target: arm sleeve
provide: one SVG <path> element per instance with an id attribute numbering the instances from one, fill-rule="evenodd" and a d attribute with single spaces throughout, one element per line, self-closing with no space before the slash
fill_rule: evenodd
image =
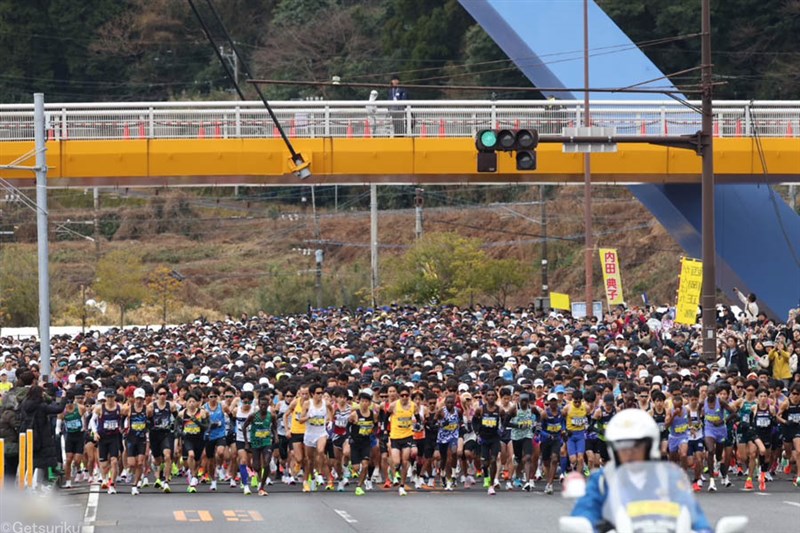
<path id="1" fill-rule="evenodd" d="M 585 495 L 577 501 L 570 516 L 583 517 L 590 521 L 595 531 L 602 520 L 602 510 L 606 495 L 605 492 L 600 490 L 600 481 L 602 477 L 602 472 L 596 472 L 591 475 L 587 483 Z"/>

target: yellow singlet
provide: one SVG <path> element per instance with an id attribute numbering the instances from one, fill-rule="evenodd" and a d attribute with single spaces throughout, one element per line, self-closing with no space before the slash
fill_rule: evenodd
<path id="1" fill-rule="evenodd" d="M 293 415 L 290 430 L 293 435 L 298 435 L 305 434 L 306 430 L 306 424 L 304 423 L 300 424 L 299 419 L 302 414 L 302 402 L 298 401 L 293 412 Z"/>
<path id="2" fill-rule="evenodd" d="M 566 421 L 567 432 L 577 432 L 586 430 L 588 422 L 586 404 L 582 403 L 580 407 L 575 407 L 573 402 L 571 402 L 568 407 Z"/>
<path id="3" fill-rule="evenodd" d="M 408 438 L 413 436 L 413 427 L 414 415 L 417 410 L 415 403 L 410 401 L 408 407 L 403 407 L 399 400 L 395 405 L 393 414 L 390 420 L 391 424 L 390 439 L 395 440 Z"/>

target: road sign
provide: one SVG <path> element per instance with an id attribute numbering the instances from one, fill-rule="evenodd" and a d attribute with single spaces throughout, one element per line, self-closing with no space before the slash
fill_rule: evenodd
<path id="1" fill-rule="evenodd" d="M 613 153 L 617 152 L 617 143 L 564 143 L 562 146 L 562 153 Z M 562 129 L 562 135 L 568 137 L 613 137 L 616 133 L 616 128 L 592 127 L 567 127 Z"/>

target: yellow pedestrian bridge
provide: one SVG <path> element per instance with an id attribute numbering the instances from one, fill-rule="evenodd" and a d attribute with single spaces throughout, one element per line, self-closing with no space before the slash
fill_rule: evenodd
<path id="1" fill-rule="evenodd" d="M 273 108 L 296 150 L 311 162 L 312 177 L 302 184 L 533 183 L 583 182 L 583 154 L 563 152 L 563 144 L 543 143 L 538 146 L 538 169 L 532 172 L 517 172 L 513 155 L 498 153 L 498 173 L 477 173 L 476 131 L 487 128 L 537 129 L 542 136 L 563 134 L 561 129 L 583 124 L 583 104 L 571 101 L 436 101 L 394 102 L 382 101 L 308 101 L 272 102 Z M 47 104 L 46 113 L 48 180 L 49 187 L 221 185 L 294 185 L 300 182 L 290 171 L 289 153 L 261 102 L 150 102 L 122 103 Z M 718 101 L 714 103 L 715 171 L 719 183 L 800 182 L 800 101 Z M 619 143 L 617 152 L 593 154 L 591 162 L 594 183 L 700 183 L 701 161 L 694 151 L 639 143 Z M 700 130 L 700 114 L 677 102 L 596 101 L 590 107 L 592 125 L 615 129 L 616 135 L 687 135 Z M 0 165 L 32 164 L 33 136 L 33 105 L 0 105 Z M 30 186 L 34 180 L 31 171 L 2 169 L 0 176 L 20 186 Z"/>

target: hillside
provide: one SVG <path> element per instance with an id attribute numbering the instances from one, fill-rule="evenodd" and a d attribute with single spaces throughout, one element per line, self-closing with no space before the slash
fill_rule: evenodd
<path id="1" fill-rule="evenodd" d="M 309 206 L 305 213 L 294 205 L 238 199 L 229 196 L 210 198 L 197 191 L 158 191 L 101 194 L 101 228 L 109 233 L 111 221 L 117 221 L 112 240 L 102 237 L 97 257 L 94 243 L 58 229 L 63 223 L 91 236 L 91 229 L 92 209 L 66 206 L 84 201 L 76 192 L 53 191 L 51 250 L 54 324 L 74 324 L 80 321 L 80 284 L 87 285 L 87 298 L 92 298 L 98 259 L 116 250 L 132 250 L 141 257 L 147 272 L 163 265 L 185 277 L 168 312 L 170 320 L 188 320 L 201 314 L 215 317 L 230 314 L 304 310 L 309 302 L 315 302 L 313 249 L 317 248 L 315 219 Z M 679 247 L 641 205 L 622 187 L 595 187 L 593 217 L 598 245 L 619 248 L 625 294 L 629 302 L 640 302 L 640 294 L 646 291 L 654 302 L 669 301 L 677 286 Z M 528 303 L 541 292 L 540 264 L 542 251 L 538 186 L 522 191 L 514 203 L 475 205 L 441 195 L 438 203 L 447 205 L 424 209 L 424 232 L 452 232 L 479 239 L 490 257 L 516 259 L 534 267 L 532 279 L 507 303 L 515 305 Z M 324 305 L 362 305 L 369 300 L 369 211 L 341 203 L 339 209 L 319 209 L 319 238 L 325 254 L 323 277 Z M 583 272 L 582 187 L 550 187 L 546 196 L 549 273 L 551 290 L 571 293 L 574 299 L 583 299 Z M 385 209 L 379 215 L 380 256 L 382 276 L 390 270 L 391 263 L 414 242 L 414 209 Z M 9 218 L 17 218 L 15 239 L 27 242 L 3 245 L 2 258 L 5 272 L 12 258 L 28 257 L 35 266 L 35 223 L 32 212 L 22 209 L 9 213 Z M 154 303 L 128 312 L 128 321 L 158 323 L 161 309 Z M 601 298 L 599 260 L 595 259 L 596 298 Z M 397 192 L 394 188 L 381 189 L 382 201 Z M 35 276 L 28 270 L 22 277 L 35 287 Z M 16 325 L 21 313 L 12 311 L 10 324 Z M 112 321 L 118 318 L 117 310 L 107 309 Z M 308 197 L 308 188 L 294 188 Z"/>

